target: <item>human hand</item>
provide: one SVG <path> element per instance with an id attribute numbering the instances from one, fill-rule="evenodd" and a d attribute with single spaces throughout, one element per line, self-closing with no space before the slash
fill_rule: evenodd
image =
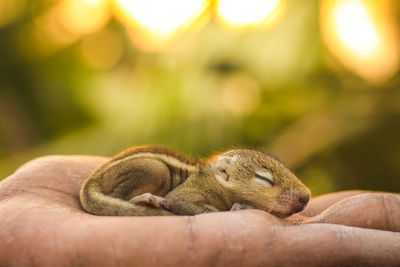
<path id="1" fill-rule="evenodd" d="M 105 162 L 107 158 L 84 156 L 51 156 L 37 159 L 27 163 L 0 184 L 0 266 L 207 266 L 212 265 L 219 266 L 301 265 L 333 265 L 337 264 L 382 265 L 397 265 L 400 261 L 400 198 L 399 194 L 347 192 L 335 193 L 312 199 L 304 212 L 287 219 L 281 219 L 260 210 L 245 210 L 234 212 L 222 212 L 189 216 L 155 217 L 111 217 L 90 215 L 82 210 L 79 203 L 79 192 L 81 184 L 96 167 Z"/>

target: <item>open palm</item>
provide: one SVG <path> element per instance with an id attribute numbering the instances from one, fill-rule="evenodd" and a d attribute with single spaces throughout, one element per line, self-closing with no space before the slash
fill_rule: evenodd
<path id="1" fill-rule="evenodd" d="M 397 265 L 400 261 L 400 198 L 399 194 L 347 192 L 331 194 L 311 200 L 307 209 L 300 214 L 284 220 L 262 211 L 250 210 L 204 214 L 196 216 L 146 217 L 112 217 L 91 215 L 83 211 L 79 203 L 79 190 L 84 180 L 96 167 L 105 162 L 106 158 L 87 156 L 48 156 L 28 162 L 0 184 L 0 266 L 219 266 L 302 265 L 362 264 L 367 265 Z"/>

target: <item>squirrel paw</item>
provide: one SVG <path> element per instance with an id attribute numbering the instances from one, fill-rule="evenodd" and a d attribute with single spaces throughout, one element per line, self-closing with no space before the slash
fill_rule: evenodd
<path id="1" fill-rule="evenodd" d="M 253 209 L 253 207 L 249 205 L 240 203 L 234 203 L 231 208 L 230 211 L 234 211 L 248 209 Z"/>
<path id="2" fill-rule="evenodd" d="M 141 205 L 145 205 L 152 206 L 156 208 L 166 208 L 167 204 L 167 202 L 165 198 L 158 196 L 156 196 L 150 193 L 144 193 L 144 194 L 134 197 L 128 201 L 134 204 Z"/>

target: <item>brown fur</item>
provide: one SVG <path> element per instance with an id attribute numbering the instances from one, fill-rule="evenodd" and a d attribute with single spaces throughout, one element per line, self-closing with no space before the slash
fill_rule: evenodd
<path id="1" fill-rule="evenodd" d="M 214 156 L 204 161 L 195 162 L 170 149 L 160 146 L 133 147 L 124 151 L 97 169 L 87 180 L 81 188 L 80 200 L 83 208 L 90 213 L 98 215 L 134 215 L 138 216 L 153 215 L 192 215 L 206 212 L 223 211 L 230 210 L 235 203 L 240 203 L 244 207 L 252 207 L 264 210 L 281 217 L 287 216 L 304 208 L 310 196 L 310 191 L 301 181 L 280 162 L 260 152 L 247 149 L 235 149 Z M 268 176 L 267 182 L 264 178 L 257 178 L 257 173 Z M 152 197 L 152 194 L 162 197 Z"/>

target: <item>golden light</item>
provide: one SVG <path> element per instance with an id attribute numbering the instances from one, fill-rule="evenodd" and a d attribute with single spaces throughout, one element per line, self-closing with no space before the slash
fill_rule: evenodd
<path id="1" fill-rule="evenodd" d="M 110 17 L 110 12 L 108 2 L 107 0 L 64 0 L 56 7 L 59 13 L 59 19 L 62 24 L 70 31 L 79 35 L 91 33 L 96 31 L 102 28 L 108 21 Z"/>
<path id="2" fill-rule="evenodd" d="M 337 30 L 338 37 L 341 42 L 355 52 L 360 54 L 361 56 L 366 55 L 374 51 L 379 44 L 380 40 L 376 27 L 373 20 L 365 6 L 359 1 L 349 1 L 338 3 L 333 12 L 335 27 Z"/>
<path id="3" fill-rule="evenodd" d="M 42 14 L 38 15 L 32 23 L 28 23 L 20 30 L 18 41 L 19 47 L 22 53 L 27 57 L 32 58 L 48 56 L 71 44 L 77 40 L 78 36 L 69 32 L 58 22 L 59 14 L 56 9 L 52 8 Z"/>
<path id="4" fill-rule="evenodd" d="M 108 21 L 110 17 L 110 12 L 107 0 L 65 0 L 58 3 L 41 14 L 36 17 L 32 23 L 27 23 L 22 29 L 19 35 L 19 44 L 20 48 L 25 55 L 29 57 L 39 57 L 48 56 L 59 51 L 75 42 L 84 34 L 89 34 L 102 28 Z"/>
<path id="5" fill-rule="evenodd" d="M 117 17 L 132 30 L 130 35 L 135 43 L 145 50 L 157 50 L 161 49 L 166 45 L 174 38 L 178 35 L 183 32 L 202 15 L 209 5 L 209 1 L 205 0 L 148 0 L 144 1 L 140 0 L 114 0 L 114 5 Z"/>
<path id="6" fill-rule="evenodd" d="M 234 115 L 247 115 L 252 113 L 258 106 L 260 102 L 261 93 L 259 85 L 252 79 L 248 76 L 243 74 L 237 74 L 227 78 L 222 82 L 221 89 L 221 94 L 220 94 L 222 106 L 230 113 Z"/>
<path id="7" fill-rule="evenodd" d="M 284 4 L 282 0 L 217 0 L 216 6 L 217 20 L 224 26 L 233 30 L 241 30 L 259 28 L 263 28 L 269 25 L 276 20 L 281 13 L 282 13 Z"/>
<path id="8" fill-rule="evenodd" d="M 26 0 L 0 0 L 0 27 L 7 25 L 7 24 L 11 23 L 21 15 L 25 9 L 26 5 Z"/>
<path id="9" fill-rule="evenodd" d="M 382 1 L 366 0 L 324 0 L 321 5 L 321 24 L 323 37 L 327 46 L 334 55 L 347 67 L 352 70 L 364 79 L 372 83 L 382 83 L 394 75 L 398 69 L 399 63 L 398 34 L 393 15 L 390 9 L 390 1 L 386 0 Z"/>
<path id="10" fill-rule="evenodd" d="M 94 68 L 100 69 L 104 69 L 109 68 L 115 65 L 121 57 L 123 52 L 123 42 L 121 38 L 118 33 L 113 30 L 109 28 L 104 28 L 98 32 L 94 33 L 83 38 L 80 48 L 81 53 L 82 57 L 86 63 L 90 66 Z"/>

